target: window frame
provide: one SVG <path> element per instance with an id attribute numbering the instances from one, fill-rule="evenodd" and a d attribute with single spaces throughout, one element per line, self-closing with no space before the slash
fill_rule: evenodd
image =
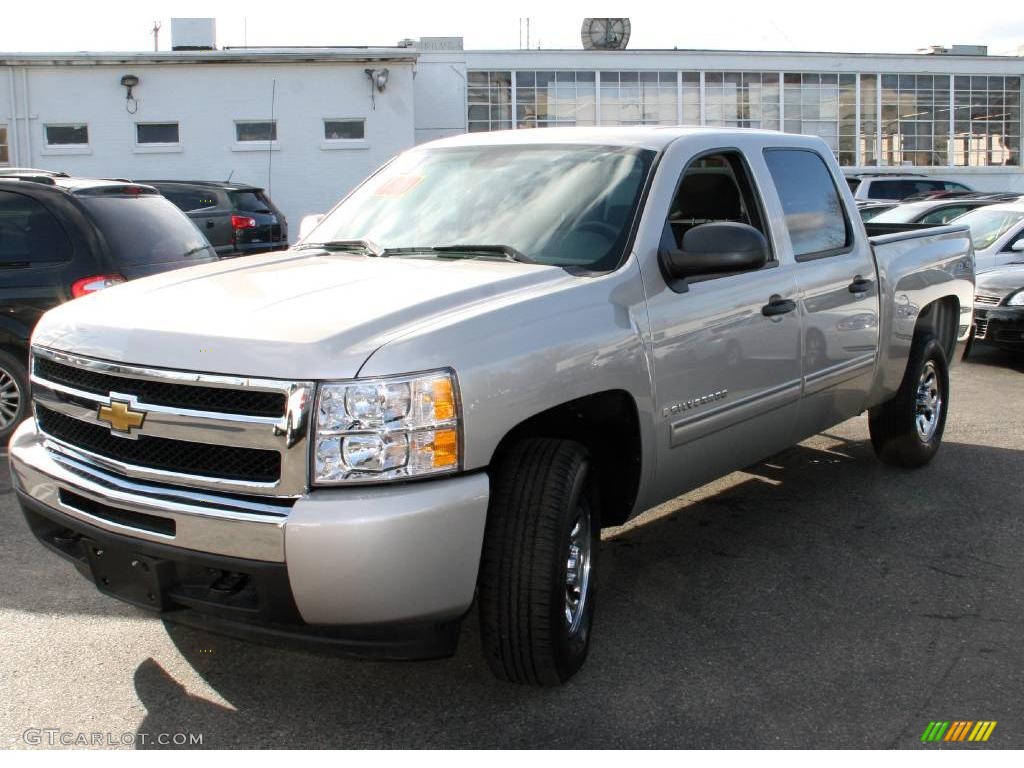
<path id="1" fill-rule="evenodd" d="M 40 153 L 44 155 L 79 154 L 92 154 L 91 135 L 88 122 L 55 122 L 42 124 L 43 144 Z M 49 128 L 77 128 L 84 127 L 86 132 L 86 143 L 67 143 L 51 144 L 49 134 Z"/>
<path id="2" fill-rule="evenodd" d="M 767 146 L 762 148 L 765 164 L 783 215 L 784 223 L 786 218 L 786 212 L 779 194 L 778 187 L 767 161 L 767 153 L 774 151 L 786 151 L 805 152 L 813 155 L 821 162 L 831 183 L 839 203 L 845 230 L 845 244 L 841 247 L 816 251 L 798 255 L 793 245 L 793 240 L 787 223 L 785 227 L 795 262 L 800 263 L 843 255 L 853 252 L 857 245 L 846 204 L 831 168 L 819 151 L 807 147 Z"/>
<path id="3" fill-rule="evenodd" d="M 753 196 L 763 230 L 759 230 L 768 243 L 769 258 L 764 265 L 759 268 L 689 276 L 684 279 L 667 278 L 663 271 L 662 276 L 669 288 L 678 293 L 686 292 L 690 284 L 748 274 L 779 267 L 781 263 L 776 250 L 770 221 L 762 192 L 745 153 L 739 147 L 729 146 L 701 151 L 691 157 L 678 175 L 662 226 L 662 233 L 665 226 L 670 226 L 669 218 L 674 203 L 687 173 L 696 162 L 717 155 L 735 154 L 738 158 L 741 168 L 746 175 L 750 186 L 749 194 Z M 745 192 L 736 179 L 741 198 Z M 735 169 L 730 168 L 735 179 Z"/>
<path id="4" fill-rule="evenodd" d="M 366 132 L 367 126 L 367 117 L 322 117 L 321 122 L 321 149 L 328 150 L 363 149 L 369 148 L 369 143 Z M 359 123 L 362 127 L 362 138 L 327 138 L 327 123 Z"/>
<path id="5" fill-rule="evenodd" d="M 233 140 L 232 151 L 274 151 L 280 149 L 278 126 L 278 118 L 268 119 L 234 119 L 233 124 Z M 269 124 L 273 126 L 273 139 L 239 139 L 239 126 L 250 124 Z"/>
<path id="6" fill-rule="evenodd" d="M 6 149 L 7 159 L 0 159 L 0 167 L 6 167 L 12 165 L 11 156 L 11 129 L 9 123 L 5 120 L 0 122 L 0 130 L 3 130 L 4 134 L 4 140 L 0 144 L 0 148 Z"/>
<path id="7" fill-rule="evenodd" d="M 140 149 L 144 151 L 147 149 L 164 149 L 179 148 L 181 145 L 181 130 L 180 121 L 174 120 L 163 120 L 161 121 L 138 121 L 134 122 L 135 130 L 134 145 L 136 149 Z M 153 126 L 170 126 L 174 125 L 177 135 L 177 140 L 172 142 L 160 141 L 140 141 L 139 130 L 142 127 Z"/>

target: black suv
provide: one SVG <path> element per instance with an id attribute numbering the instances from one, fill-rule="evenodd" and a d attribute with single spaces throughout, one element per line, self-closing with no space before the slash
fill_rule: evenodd
<path id="1" fill-rule="evenodd" d="M 139 180 L 139 183 L 153 186 L 188 215 L 207 236 L 219 256 L 224 257 L 286 249 L 288 244 L 286 219 L 261 188 L 239 183 L 203 181 Z"/>
<path id="2" fill-rule="evenodd" d="M 0 451 L 6 448 L 7 439 L 19 422 L 28 415 L 29 403 L 26 365 L 29 339 L 37 321 L 44 312 L 59 304 L 127 280 L 190 265 L 217 261 L 212 247 L 192 221 L 153 188 L 132 182 L 73 178 L 64 174 L 20 169 L 0 172 Z"/>

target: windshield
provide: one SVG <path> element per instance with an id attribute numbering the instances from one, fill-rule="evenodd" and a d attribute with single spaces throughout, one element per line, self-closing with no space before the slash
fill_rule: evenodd
<path id="1" fill-rule="evenodd" d="M 957 224 L 964 224 L 969 227 L 973 246 L 976 251 L 987 249 L 1006 232 L 1012 227 L 1024 219 L 1024 211 L 996 210 L 989 207 L 968 212 L 953 221 Z"/>
<path id="2" fill-rule="evenodd" d="M 528 146 L 488 146 L 414 150 L 400 156 L 364 184 L 328 216 L 304 241 L 307 245 L 335 241 L 367 241 L 386 251 L 463 245 L 506 246 L 533 261 L 544 264 L 602 270 L 614 269 L 622 259 L 630 228 L 655 152 L 631 148 L 573 145 L 532 145 Z M 481 252 L 476 257 L 495 256 Z"/>

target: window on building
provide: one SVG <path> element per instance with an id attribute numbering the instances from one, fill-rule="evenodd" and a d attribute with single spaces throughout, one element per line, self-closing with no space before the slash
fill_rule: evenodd
<path id="1" fill-rule="evenodd" d="M 473 132 L 508 129 L 512 128 L 511 71 L 470 71 L 467 75 L 468 131 Z"/>
<path id="2" fill-rule="evenodd" d="M 852 74 L 820 73 L 790 73 L 784 74 L 784 128 L 786 132 L 820 136 L 843 165 L 855 165 L 856 126 L 856 76 Z"/>
<path id="3" fill-rule="evenodd" d="M 706 72 L 705 77 L 705 121 L 707 125 L 771 129 L 779 130 L 779 73 Z"/>
<path id="4" fill-rule="evenodd" d="M 136 144 L 179 144 L 179 126 L 177 122 L 166 122 L 164 123 L 136 123 Z"/>
<path id="5" fill-rule="evenodd" d="M 235 125 L 236 133 L 236 138 L 238 142 L 268 142 L 277 140 L 277 121 L 267 121 L 236 121 Z"/>
<path id="6" fill-rule="evenodd" d="M 949 76 L 943 75 L 881 74 L 880 79 L 881 98 L 880 165 L 932 166 L 948 164 L 949 114 Z"/>
<path id="7" fill-rule="evenodd" d="M 10 163 L 9 148 L 8 129 L 6 124 L 0 122 L 0 165 L 6 165 Z"/>
<path id="8" fill-rule="evenodd" d="M 324 140 L 331 141 L 360 140 L 365 139 L 365 120 L 361 118 L 359 119 L 324 119 Z"/>
<path id="9" fill-rule="evenodd" d="M 1020 165 L 1021 88 L 1020 77 L 984 76 L 954 76 L 954 87 L 953 165 L 966 166 Z"/>
<path id="10" fill-rule="evenodd" d="M 828 255 L 842 251 L 849 244 L 850 231 L 836 186 L 825 162 L 817 153 L 805 150 L 771 149 L 765 151 L 764 155 L 784 212 L 786 223 L 796 258 Z"/>
<path id="11" fill-rule="evenodd" d="M 695 72 L 680 72 L 682 97 L 682 125 L 700 125 L 701 121 L 700 90 L 700 72 Z"/>
<path id="12" fill-rule="evenodd" d="M 601 124 L 608 125 L 675 125 L 678 121 L 677 72 L 601 71 Z"/>
<path id="13" fill-rule="evenodd" d="M 591 126 L 596 124 L 596 92 L 594 72 L 516 71 L 516 126 L 520 128 L 559 126 Z"/>
<path id="14" fill-rule="evenodd" d="M 89 143 L 88 124 L 50 124 L 44 126 L 46 142 L 47 146 L 87 146 Z"/>

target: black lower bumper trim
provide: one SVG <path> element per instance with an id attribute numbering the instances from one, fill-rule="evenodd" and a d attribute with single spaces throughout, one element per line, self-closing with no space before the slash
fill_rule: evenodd
<path id="1" fill-rule="evenodd" d="M 461 621 L 347 627 L 304 624 L 292 596 L 286 565 L 203 553 L 116 534 L 71 517 L 36 500 L 16 488 L 19 503 L 32 532 L 44 546 L 70 562 L 105 594 L 158 612 L 163 619 L 220 634 L 263 643 L 341 655 L 385 659 L 424 659 L 451 656 L 456 650 Z"/>

